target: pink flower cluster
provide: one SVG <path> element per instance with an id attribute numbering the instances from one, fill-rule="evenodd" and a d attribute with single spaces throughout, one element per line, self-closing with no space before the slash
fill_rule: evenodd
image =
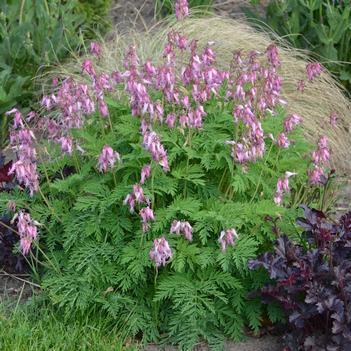
<path id="1" fill-rule="evenodd" d="M 264 133 L 261 124 L 260 119 L 264 118 L 267 113 L 273 113 L 272 110 L 276 105 L 286 103 L 280 97 L 282 81 L 281 77 L 277 73 L 277 69 L 280 65 L 279 57 L 277 47 L 272 44 L 266 49 L 267 60 L 268 64 L 264 64 L 259 59 L 262 54 L 256 51 L 249 52 L 245 57 L 241 51 L 234 53 L 234 60 L 233 73 L 229 74 L 227 98 L 234 100 L 233 116 L 236 128 L 240 128 L 241 123 L 244 127 L 240 140 L 229 141 L 228 144 L 232 145 L 232 155 L 234 159 L 241 163 L 245 163 L 249 161 L 255 161 L 264 155 L 265 149 Z M 288 141 L 282 139 L 280 144 L 286 146 Z"/>
<path id="2" fill-rule="evenodd" d="M 321 180 L 324 175 L 324 168 L 325 164 L 329 161 L 330 157 L 330 151 L 328 145 L 328 140 L 326 136 L 323 136 L 319 138 L 317 150 L 316 150 L 312 153 L 313 169 L 308 173 L 311 184 L 318 184 Z"/>
<path id="3" fill-rule="evenodd" d="M 90 52 L 93 56 L 94 55 L 98 57 L 101 55 L 101 45 L 98 43 L 93 41 L 93 42 L 90 43 Z"/>
<path id="4" fill-rule="evenodd" d="M 322 73 L 323 69 L 320 63 L 318 62 L 311 62 L 306 65 L 306 71 L 309 81 L 313 81 L 315 77 L 319 76 Z"/>
<path id="5" fill-rule="evenodd" d="M 100 172 L 107 172 L 108 168 L 113 168 L 117 160 L 120 161 L 120 157 L 119 153 L 113 150 L 110 146 L 106 145 L 103 148 L 98 161 L 98 168 Z"/>
<path id="6" fill-rule="evenodd" d="M 5 114 L 10 115 L 14 115 L 13 125 L 10 134 L 10 139 L 11 145 L 17 157 L 17 161 L 13 163 L 12 167 L 9 171 L 9 174 L 15 174 L 19 183 L 24 185 L 29 190 L 31 197 L 39 188 L 39 176 L 37 170 L 36 150 L 34 146 L 35 138 L 34 133 L 27 127 L 21 114 L 17 109 L 13 109 Z"/>
<path id="7" fill-rule="evenodd" d="M 180 20 L 189 15 L 188 1 L 186 0 L 176 0 L 175 9 L 177 19 Z"/>
<path id="8" fill-rule="evenodd" d="M 228 245 L 234 246 L 235 244 L 235 239 L 239 240 L 239 236 L 234 228 L 230 229 L 229 229 L 221 231 L 218 241 L 220 243 L 222 252 L 225 252 L 227 248 Z"/>
<path id="9" fill-rule="evenodd" d="M 183 234 L 185 238 L 189 241 L 192 241 L 192 227 L 189 222 L 185 221 L 174 220 L 171 225 L 170 232 L 170 233 L 174 233 L 179 236 L 179 235 Z"/>
<path id="10" fill-rule="evenodd" d="M 274 201 L 277 205 L 281 205 L 283 197 L 284 192 L 287 193 L 290 191 L 289 186 L 289 178 L 294 175 L 296 175 L 296 173 L 286 171 L 288 172 L 285 173 L 285 177 L 282 179 L 279 178 L 277 184 L 277 189 L 274 197 Z"/>
<path id="11" fill-rule="evenodd" d="M 27 255 L 29 253 L 32 243 L 37 237 L 37 228 L 36 224 L 31 218 L 29 213 L 25 213 L 24 211 L 21 211 L 14 217 L 18 219 L 17 225 L 18 233 L 20 237 L 20 245 L 23 255 Z"/>
<path id="12" fill-rule="evenodd" d="M 150 152 L 154 161 L 159 163 L 162 167 L 165 172 L 169 171 L 168 159 L 167 158 L 167 153 L 161 143 L 160 139 L 156 133 L 152 131 L 148 131 L 144 133 L 143 144 L 144 148 Z"/>
<path id="13" fill-rule="evenodd" d="M 161 266 L 161 265 L 165 266 L 167 262 L 172 256 L 172 252 L 168 243 L 165 237 L 161 237 L 154 240 L 153 245 L 149 253 L 149 257 L 150 257 L 152 261 L 154 261 L 157 267 Z"/>

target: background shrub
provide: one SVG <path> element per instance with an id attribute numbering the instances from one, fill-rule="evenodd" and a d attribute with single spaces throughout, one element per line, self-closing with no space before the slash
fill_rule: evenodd
<path id="1" fill-rule="evenodd" d="M 111 0 L 78 0 L 77 7 L 77 13 L 84 13 L 88 33 L 85 34 L 86 37 L 90 37 L 95 38 L 97 33 L 104 34 L 111 28 L 111 20 L 109 16 L 109 12 L 111 7 Z"/>
<path id="2" fill-rule="evenodd" d="M 93 23 L 98 15 L 100 23 L 105 20 L 103 27 L 106 28 L 105 19 L 109 5 L 109 1 L 92 1 L 86 2 L 54 0 L 22 0 L 20 1 L 2 1 L 0 7 L 1 14 L 0 19 L 0 113 L 1 117 L 0 126 L 0 149 L 3 149 L 7 141 L 8 118 L 3 114 L 15 105 L 24 108 L 26 112 L 35 106 L 36 101 L 41 93 L 40 88 L 35 81 L 35 77 L 43 72 L 50 65 L 59 63 L 73 52 L 77 52 L 84 43 L 85 33 L 89 38 L 93 37 Z"/>
<path id="3" fill-rule="evenodd" d="M 249 18 L 254 17 L 264 22 L 276 32 L 287 40 L 295 47 L 309 50 L 315 53 L 319 60 L 325 62 L 325 66 L 339 79 L 349 92 L 351 88 L 351 51 L 350 47 L 351 39 L 351 5 L 349 1 L 325 1 L 321 0 L 315 1 L 274 0 L 268 2 L 265 12 L 265 17 L 261 17 L 256 13 L 248 11 Z"/>

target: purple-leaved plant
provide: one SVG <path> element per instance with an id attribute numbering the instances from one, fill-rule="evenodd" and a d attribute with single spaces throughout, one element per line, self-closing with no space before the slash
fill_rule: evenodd
<path id="1" fill-rule="evenodd" d="M 328 219 L 326 215 L 320 211 L 303 206 L 305 217 L 297 219 L 297 223 L 304 229 L 302 237 L 305 246 L 294 243 L 285 235 L 278 236 L 273 252 L 268 252 L 256 260 L 251 260 L 248 265 L 252 270 L 261 267 L 267 270 L 273 282 L 261 289 L 264 302 L 278 301 L 287 314 L 291 332 L 285 338 L 286 345 L 291 351 L 298 350 L 323 350 L 334 351 L 351 350 L 351 212 L 344 214 L 337 223 Z"/>

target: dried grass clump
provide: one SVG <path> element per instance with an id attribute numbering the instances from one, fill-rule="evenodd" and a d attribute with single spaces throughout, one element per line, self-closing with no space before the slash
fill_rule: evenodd
<path id="1" fill-rule="evenodd" d="M 303 94 L 296 90 L 297 82 L 302 79 L 306 80 L 305 66 L 308 61 L 306 53 L 289 47 L 286 43 L 277 37 L 276 40 L 278 44 L 282 63 L 281 72 L 284 81 L 283 86 L 283 95 L 288 104 L 288 111 L 300 114 L 304 120 L 306 137 L 314 142 L 322 133 L 328 136 L 332 150 L 332 158 L 333 166 L 338 168 L 338 172 L 351 170 L 351 159 L 350 155 L 351 141 L 350 127 L 351 119 L 351 103 L 345 96 L 340 85 L 333 79 L 329 73 L 325 72 L 312 83 L 307 83 Z M 166 20 L 151 28 L 146 32 L 137 32 L 132 30 L 127 33 L 114 33 L 111 39 L 104 43 L 103 55 L 98 63 L 99 68 L 106 72 L 111 72 L 121 67 L 124 52 L 126 47 L 132 44 L 137 45 L 139 56 L 143 59 L 151 58 L 156 62 L 162 58 L 163 47 L 170 29 L 180 30 L 189 37 L 198 39 L 199 47 L 203 46 L 209 41 L 214 41 L 217 55 L 217 61 L 220 67 L 227 68 L 232 58 L 233 51 L 238 49 L 263 51 L 272 41 L 268 34 L 259 32 L 243 22 L 217 16 L 197 18 L 189 18 L 179 24 L 170 19 Z M 83 58 L 78 58 L 61 68 L 59 74 L 70 74 L 79 72 Z M 337 127 L 332 127 L 329 123 L 329 116 L 331 112 L 336 112 L 339 117 L 339 123 Z"/>

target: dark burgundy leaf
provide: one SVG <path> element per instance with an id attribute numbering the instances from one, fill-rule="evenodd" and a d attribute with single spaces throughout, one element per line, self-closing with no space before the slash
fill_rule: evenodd
<path id="1" fill-rule="evenodd" d="M 286 348 L 293 350 L 341 350 L 351 350 L 351 212 L 341 217 L 339 223 L 329 222 L 323 212 L 303 206 L 305 218 L 298 218 L 297 222 L 305 231 L 302 235 L 308 242 L 308 248 L 304 247 L 290 241 L 286 235 L 279 236 L 274 247 L 274 252 L 267 252 L 254 261 L 250 261 L 249 268 L 254 269 L 261 267 L 266 270 L 273 282 L 261 289 L 262 300 L 264 303 L 279 302 L 286 313 L 290 326 L 290 331 L 284 339 Z"/>
<path id="2" fill-rule="evenodd" d="M 11 175 L 8 174 L 12 166 L 12 161 L 9 162 L 1 166 L 0 167 L 0 183 L 3 182 L 12 182 L 12 181 L 14 177 L 15 176 Z"/>

